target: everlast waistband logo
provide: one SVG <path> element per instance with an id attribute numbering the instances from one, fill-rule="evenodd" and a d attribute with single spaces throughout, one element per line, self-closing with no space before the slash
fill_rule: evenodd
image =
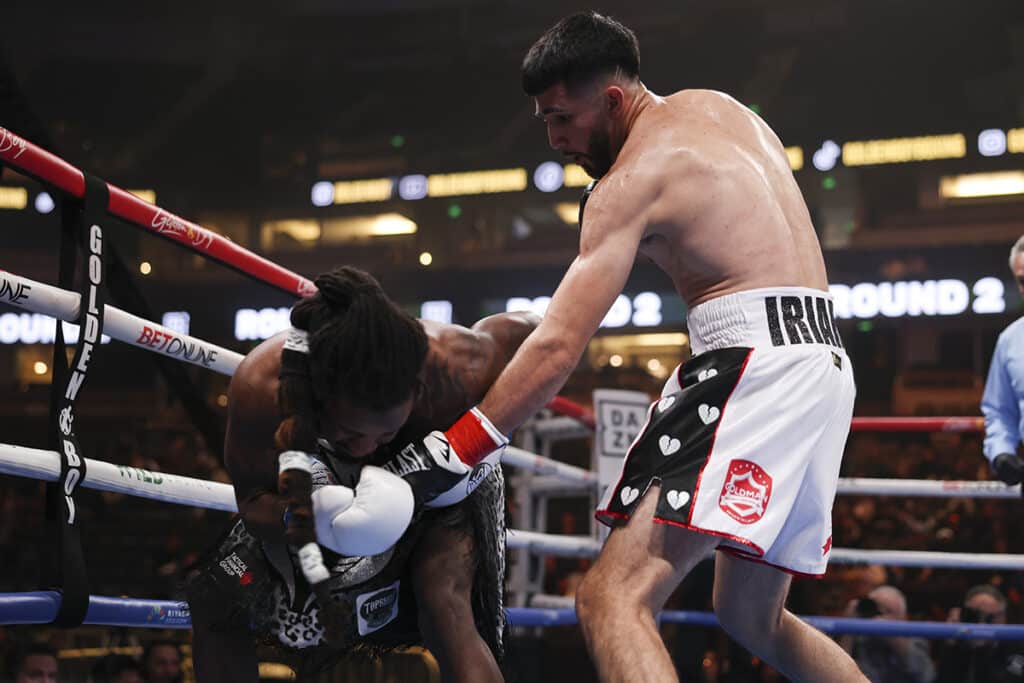
<path id="1" fill-rule="evenodd" d="M 793 296 L 765 297 L 764 301 L 770 335 L 774 347 L 789 344 L 813 343 L 825 344 L 838 348 L 844 348 L 835 322 L 833 301 L 827 298 L 808 295 L 803 297 Z"/>

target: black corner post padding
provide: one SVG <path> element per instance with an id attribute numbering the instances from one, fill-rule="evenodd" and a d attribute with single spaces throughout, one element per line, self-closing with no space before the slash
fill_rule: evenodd
<path id="1" fill-rule="evenodd" d="M 104 180 L 85 174 L 86 190 L 83 200 L 65 199 L 61 205 L 62 227 L 58 286 L 65 290 L 77 289 L 81 296 L 78 320 L 79 333 L 74 355 L 69 366 L 62 326 L 58 321 L 55 337 L 50 409 L 51 425 L 51 447 L 60 455 L 61 469 L 59 480 L 47 487 L 47 517 L 56 535 L 57 549 L 50 566 L 48 582 L 62 592 L 62 602 L 53 623 L 62 627 L 74 627 L 83 623 L 87 614 L 90 593 L 80 534 L 82 520 L 74 496 L 87 475 L 85 457 L 75 433 L 75 406 L 100 345 L 104 316 L 106 265 L 103 228 L 108 218 L 109 191 Z M 78 286 L 74 287 L 76 258 L 80 250 L 83 264 Z"/>

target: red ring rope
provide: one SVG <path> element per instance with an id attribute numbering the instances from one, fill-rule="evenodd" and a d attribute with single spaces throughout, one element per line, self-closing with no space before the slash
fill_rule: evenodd
<path id="1" fill-rule="evenodd" d="M 853 417 L 850 431 L 863 432 L 984 432 L 984 417 L 963 416 L 961 417 Z M 554 412 L 577 420 L 588 427 L 595 428 L 594 413 L 588 408 L 564 397 L 557 396 L 546 406 Z"/>
<path id="2" fill-rule="evenodd" d="M 150 204 L 118 187 L 106 182 L 110 195 L 107 212 L 132 224 L 179 243 L 189 249 L 218 261 L 260 281 L 297 296 L 307 296 L 315 292 L 316 288 L 310 280 L 243 248 L 224 237 Z M 85 192 L 85 181 L 83 172 L 62 159 L 0 127 L 0 160 L 15 169 L 75 197 L 82 198 Z"/>
<path id="3" fill-rule="evenodd" d="M 868 417 L 852 418 L 852 431 L 865 432 L 894 432 L 898 431 L 913 432 L 984 432 L 984 417 L 977 417 L 963 416 L 961 417 Z"/>

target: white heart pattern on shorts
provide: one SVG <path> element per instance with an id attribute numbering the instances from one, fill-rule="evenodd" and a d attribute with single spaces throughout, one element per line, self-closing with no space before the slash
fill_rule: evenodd
<path id="1" fill-rule="evenodd" d="M 657 405 L 657 410 L 660 412 L 664 412 L 674 404 L 675 400 L 674 396 L 670 395 L 660 400 Z"/>
<path id="2" fill-rule="evenodd" d="M 673 438 L 668 435 L 662 435 L 659 439 L 658 443 L 661 451 L 665 456 L 671 455 L 680 449 L 681 443 L 679 439 Z"/>
<path id="3" fill-rule="evenodd" d="M 698 408 L 698 414 L 703 423 L 706 425 L 713 423 L 719 418 L 720 412 L 717 407 L 709 406 L 706 404 L 701 404 Z"/>
<path id="4" fill-rule="evenodd" d="M 702 382 L 710 378 L 717 376 L 718 372 L 715 368 L 709 368 L 704 370 L 703 370 L 698 373 L 698 381 Z"/>
<path id="5" fill-rule="evenodd" d="M 620 490 L 620 499 L 623 505 L 628 505 L 635 501 L 639 495 L 639 489 L 626 486 Z"/>
<path id="6" fill-rule="evenodd" d="M 677 510 L 689 503 L 691 497 L 688 491 L 684 491 L 672 490 L 667 493 L 666 499 L 670 506 L 675 510 Z"/>

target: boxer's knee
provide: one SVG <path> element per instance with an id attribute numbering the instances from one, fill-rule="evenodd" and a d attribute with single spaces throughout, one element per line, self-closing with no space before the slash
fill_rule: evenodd
<path id="1" fill-rule="evenodd" d="M 578 619 L 585 631 L 596 628 L 598 623 L 613 613 L 617 608 L 621 610 L 623 606 L 623 596 L 616 592 L 614 583 L 607 574 L 597 569 L 593 568 L 585 574 L 578 586 L 575 598 L 575 608 Z"/>

